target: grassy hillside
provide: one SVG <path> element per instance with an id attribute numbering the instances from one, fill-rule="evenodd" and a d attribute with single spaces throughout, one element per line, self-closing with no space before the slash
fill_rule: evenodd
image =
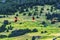
<path id="1" fill-rule="evenodd" d="M 5 16 L 6 17 L 0 18 L 0 29 L 2 27 L 4 28 L 2 30 L 5 28 L 4 32 L 1 32 L 0 35 L 5 35 L 6 37 L 0 36 L 1 37 L 0 40 L 34 40 L 32 39 L 33 36 L 40 36 L 40 38 L 36 38 L 36 40 L 53 40 L 56 36 L 57 40 L 60 40 L 58 36 L 60 36 L 60 22 L 55 22 L 54 24 L 51 24 L 51 20 L 46 19 L 47 17 L 46 14 L 49 14 L 50 13 L 50 14 L 53 14 L 54 13 L 55 14 L 56 13 L 56 14 L 60 14 L 60 10 L 59 9 L 55 9 L 55 7 L 53 7 L 53 9 L 52 9 L 53 11 L 51 12 L 51 7 L 52 7 L 52 5 L 39 6 L 38 4 L 37 6 L 33 6 L 32 8 L 26 8 L 26 9 L 22 9 L 24 12 L 19 12 L 19 11 L 15 13 L 15 15 L 2 15 L 2 16 Z M 29 32 L 27 31 L 27 33 L 24 34 L 25 34 L 20 36 L 21 35 L 14 37 L 12 36 L 12 37 L 9 37 L 10 34 L 16 35 L 20 33 L 18 30 L 20 30 L 21 31 L 21 33 L 24 33 L 25 32 L 24 30 L 27 29 L 27 30 L 31 30 L 32 32 Z M 18 20 L 17 22 L 14 22 L 15 19 L 15 16 L 17 16 Z M 4 24 L 4 20 L 8 20 L 8 24 Z M 35 20 L 32 20 L 32 17 L 34 16 Z M 16 32 L 16 34 L 13 34 L 13 31 L 15 31 Z M 11 31 L 9 27 L 12 27 L 12 30 Z M 4 25 L 4 27 L 2 25 Z M 17 33 L 16 31 L 18 31 Z M 17 16 L 18 13 L 18 16 Z M 38 30 L 38 31 L 35 31 Z M 36 13 L 34 14 L 34 13 Z M 17 30 L 15 31 L 15 30 Z M 1 15 L 0 15 L 1 16 Z M 53 20 L 53 19 L 52 19 Z M 34 29 L 35 29 L 35 30 Z M 23 31 L 22 31 L 23 30 Z M 34 31 L 33 30 L 34 30 Z"/>

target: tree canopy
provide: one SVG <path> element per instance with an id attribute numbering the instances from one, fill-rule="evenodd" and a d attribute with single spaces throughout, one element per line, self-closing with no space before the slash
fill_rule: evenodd
<path id="1" fill-rule="evenodd" d="M 11 15 L 20 10 L 17 9 L 20 9 L 18 8 L 22 6 L 25 7 L 25 5 L 29 7 L 30 6 L 32 5 L 30 4 L 37 5 L 35 4 L 43 5 L 47 4 L 51 5 L 55 5 L 53 6 L 59 9 L 60 9 L 60 5 L 59 7 L 60 3 L 60 0 L 0 0 L 0 14 L 5 14 L 3 15 L 7 14 L 5 15 Z"/>

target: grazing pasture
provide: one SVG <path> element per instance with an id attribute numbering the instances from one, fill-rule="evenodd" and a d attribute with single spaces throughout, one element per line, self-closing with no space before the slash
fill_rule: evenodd
<path id="1" fill-rule="evenodd" d="M 59 19 L 60 16 L 57 16 L 60 15 L 60 10 L 58 9 L 55 10 L 55 6 L 54 8 L 53 5 L 46 5 L 42 6 L 38 5 L 36 6 L 31 7 L 33 8 L 24 8 L 20 7 L 23 9 L 20 9 L 21 11 L 16 12 L 15 15 L 2 15 L 5 17 L 1 18 L 0 19 L 0 32 L 1 30 L 0 35 L 0 40 L 52 40 L 56 37 L 60 36 L 60 17 Z M 15 21 L 15 17 L 17 17 L 16 21 L 17 19 L 16 23 Z M 59 38 L 55 39 L 58 40 L 59 40 Z M 56 13 L 57 15 L 55 15 Z M 22 11 L 23 11 L 23 12 L 22 13 Z M 52 19 L 52 17 L 53 17 L 53 18 Z M 4 30 L 3 31 L 3 29 L 4 29 Z"/>

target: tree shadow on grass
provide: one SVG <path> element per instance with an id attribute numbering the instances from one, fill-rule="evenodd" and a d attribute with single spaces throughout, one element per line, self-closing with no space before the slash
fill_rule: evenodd
<path id="1" fill-rule="evenodd" d="M 27 33 L 30 33 L 32 31 L 29 29 L 22 29 L 18 30 L 15 30 L 11 32 L 11 35 L 10 33 L 8 37 L 14 37 L 23 35 Z"/>
<path id="2" fill-rule="evenodd" d="M 6 35 L 0 35 L 0 38 L 7 38 L 8 37 L 8 38 L 11 38 L 11 37 L 17 37 L 17 36 L 21 36 L 28 33 L 31 33 L 31 32 L 38 32 L 38 30 L 37 29 L 30 30 L 30 29 L 19 29 L 19 30 L 15 30 L 11 32 L 11 34 L 9 34 L 9 36 Z M 4 32 L 6 29 L 3 30 L 3 31 L 0 32 Z M 2 30 L 2 29 L 1 29 Z"/>
<path id="3" fill-rule="evenodd" d="M 36 29 L 31 30 L 29 29 L 18 29 L 20 30 L 15 30 L 11 32 L 11 35 L 10 33 L 8 37 L 12 37 L 21 36 L 25 34 L 34 32 L 38 32 L 38 30 Z"/>
<path id="4" fill-rule="evenodd" d="M 4 32 L 6 29 L 6 27 L 5 29 L 6 25 L 2 25 L 0 28 L 0 32 Z"/>
<path id="5" fill-rule="evenodd" d="M 7 36 L 5 35 L 0 35 L 0 38 L 7 38 Z"/>

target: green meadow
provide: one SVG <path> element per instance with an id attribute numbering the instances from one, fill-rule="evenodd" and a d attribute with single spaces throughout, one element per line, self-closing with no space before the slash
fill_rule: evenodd
<path id="1" fill-rule="evenodd" d="M 8 32 L 5 31 L 0 33 L 0 35 L 6 35 L 8 37 L 4 38 L 0 38 L 0 40 L 28 40 L 26 39 L 31 40 L 32 40 L 32 36 L 41 36 L 41 38 L 35 40 L 53 40 L 53 38 L 60 36 L 60 29 L 59 25 L 60 27 L 60 22 L 56 22 L 55 24 L 51 24 L 51 21 L 46 19 L 45 13 L 46 15 L 49 11 L 50 13 L 51 6 L 52 8 L 52 5 L 48 5 L 40 6 L 36 5 L 38 6 L 33 6 L 32 10 L 31 7 L 30 9 L 29 7 L 27 12 L 26 9 L 24 9 L 25 11 L 21 13 L 19 13 L 19 11 L 15 13 L 15 15 L 8 15 L 8 17 L 2 18 L 0 18 L 0 26 L 2 26 L 4 21 L 4 20 L 8 20 L 10 24 L 6 25 L 7 30 L 10 25 L 14 28 L 12 30 L 8 30 L 10 31 Z M 15 37 L 10 37 L 9 39 L 8 35 L 9 37 L 9 33 L 10 35 L 12 31 L 22 29 L 27 29 L 27 28 L 31 30 L 36 29 L 39 31 L 37 32 L 35 32 L 27 33 L 23 35 Z M 51 12 L 51 14 L 54 13 L 60 13 L 60 10 L 58 9 L 55 10 L 55 7 L 53 7 L 53 12 Z M 18 21 L 16 22 L 14 22 L 14 17 L 16 16 L 17 13 L 18 15 Z M 43 12 L 40 17 L 40 14 L 41 8 L 43 8 Z M 42 23 L 43 21 L 46 22 L 46 26 L 45 27 Z M 34 22 L 32 19 L 33 15 L 35 18 Z M 40 33 L 43 31 L 48 31 L 45 33 Z M 30 13 L 32 13 L 32 15 L 30 16 L 27 15 Z M 34 15 L 34 13 L 35 12 L 36 12 L 36 15 Z M 38 10 L 39 11 L 34 11 L 36 10 L 34 9 Z M 57 40 L 60 40 L 58 37 Z M 25 12 L 26 15 L 24 15 Z M 47 10 L 48 8 L 49 10 Z M 37 8 L 38 9 L 36 9 L 36 8 Z M 6 15 L 5 14 L 5 16 L 6 16 Z M 37 18 L 37 16 L 38 16 L 38 17 Z M 17 34 L 18 34 L 18 33 L 17 32 Z"/>

